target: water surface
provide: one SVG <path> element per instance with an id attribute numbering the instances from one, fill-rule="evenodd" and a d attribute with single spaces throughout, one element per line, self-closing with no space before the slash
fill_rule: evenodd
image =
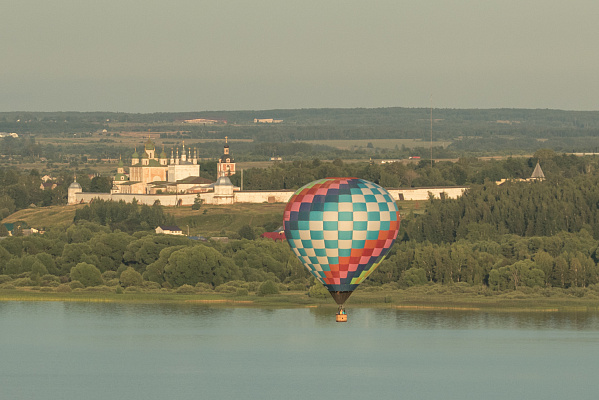
<path id="1" fill-rule="evenodd" d="M 332 309 L 302 309 L 212 308 L 198 305 L 184 306 L 43 302 L 0 302 L 0 399 L 8 399 L 236 399 L 370 399 L 502 399 L 511 398 L 534 399 L 596 399 L 599 392 L 599 316 L 595 313 L 546 313 L 459 311 L 425 311 L 382 309 L 349 309 L 349 323 L 335 323 Z"/>

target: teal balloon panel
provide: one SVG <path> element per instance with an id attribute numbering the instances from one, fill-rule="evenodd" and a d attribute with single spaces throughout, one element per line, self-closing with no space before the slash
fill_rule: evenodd
<path id="1" fill-rule="evenodd" d="M 377 184 L 359 178 L 327 178 L 312 182 L 296 191 L 287 204 L 284 214 L 284 228 L 287 241 L 296 255 L 313 276 L 332 292 L 341 291 L 352 291 L 377 268 L 386 255 L 396 239 L 400 223 L 399 211 L 395 202 L 387 191 Z"/>

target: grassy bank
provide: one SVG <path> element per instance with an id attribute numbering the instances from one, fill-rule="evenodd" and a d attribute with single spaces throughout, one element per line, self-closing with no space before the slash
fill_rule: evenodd
<path id="1" fill-rule="evenodd" d="M 20 210 L 10 215 L 0 222 L 5 223 L 13 223 L 19 221 L 25 221 L 30 226 L 39 229 L 44 229 L 55 228 L 64 229 L 72 224 L 77 209 L 85 206 L 83 205 L 73 205 L 71 206 L 55 206 L 31 208 Z"/>
<path id="2" fill-rule="evenodd" d="M 270 223 L 277 225 L 282 225 L 283 215 L 285 204 L 281 203 L 270 204 L 265 203 L 261 204 L 237 204 L 224 206 L 202 205 L 201 210 L 192 210 L 191 206 L 177 207 L 166 207 L 164 212 L 174 216 L 176 223 L 186 234 L 188 226 L 191 235 L 201 235 L 209 237 L 216 236 L 227 236 L 237 232 L 243 225 L 249 225 L 255 228 Z"/>
<path id="3" fill-rule="evenodd" d="M 191 235 L 201 235 L 209 237 L 216 236 L 226 236 L 236 233 L 242 226 L 249 225 L 255 228 L 269 223 L 273 226 L 277 224 L 282 225 L 283 213 L 286 205 L 282 203 L 264 204 L 239 204 L 223 206 L 203 205 L 200 210 L 192 210 L 190 206 L 164 208 L 165 213 L 174 216 L 176 224 L 187 234 L 188 228 Z M 63 229 L 72 225 L 76 209 L 85 207 L 85 204 L 77 205 L 42 207 L 19 210 L 0 222 L 5 223 L 12 223 L 18 221 L 25 221 L 30 226 L 40 229 L 53 227 Z"/>
<path id="4" fill-rule="evenodd" d="M 484 310 L 553 312 L 562 311 L 599 311 L 599 295 L 591 290 L 580 292 L 557 289 L 545 289 L 525 291 L 509 291 L 498 293 L 475 287 L 453 287 L 437 285 L 433 285 L 400 290 L 386 290 L 378 288 L 367 288 L 355 292 L 346 304 L 347 308 L 371 307 L 375 308 L 382 307 L 409 310 Z M 113 291 L 99 291 L 80 289 L 67 293 L 63 293 L 27 288 L 0 290 L 0 301 L 59 301 L 146 304 L 193 304 L 220 307 L 270 307 L 281 308 L 314 307 L 337 308 L 332 298 L 310 298 L 306 292 L 294 291 L 285 292 L 278 295 L 260 296 L 253 294 L 242 296 L 220 293 L 177 293 L 173 291 L 129 292 L 118 294 Z"/>
<path id="5" fill-rule="evenodd" d="M 227 236 L 235 233 L 246 224 L 258 229 L 266 224 L 273 225 L 282 225 L 283 215 L 286 203 L 241 204 L 223 206 L 211 205 L 202 205 L 200 210 L 192 210 L 191 206 L 173 207 L 164 207 L 165 213 L 174 216 L 176 224 L 187 234 L 188 228 L 191 235 L 202 235 L 207 237 L 218 236 Z M 25 221 L 30 226 L 40 229 L 49 227 L 64 229 L 72 224 L 77 209 L 85 207 L 84 203 L 79 205 L 40 207 L 20 210 L 5 218 L 1 223 L 13 223 L 19 221 Z M 427 205 L 426 201 L 400 201 L 399 206 L 401 214 L 405 216 L 412 212 L 417 213 L 422 213 Z"/>

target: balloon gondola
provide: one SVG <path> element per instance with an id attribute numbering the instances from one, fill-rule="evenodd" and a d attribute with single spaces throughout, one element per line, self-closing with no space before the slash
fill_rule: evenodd
<path id="1" fill-rule="evenodd" d="M 397 205 L 387 190 L 376 184 L 359 178 L 326 178 L 311 182 L 295 192 L 288 202 L 284 214 L 284 227 L 286 239 L 294 252 L 309 272 L 321 283 L 325 286 L 339 307 L 336 319 L 340 322 L 348 321 L 343 305 L 358 286 L 362 282 L 374 271 L 385 257 L 396 239 L 400 223 L 400 217 Z"/>

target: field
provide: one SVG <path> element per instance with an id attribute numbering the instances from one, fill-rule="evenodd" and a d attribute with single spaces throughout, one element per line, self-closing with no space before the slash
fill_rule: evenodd
<path id="1" fill-rule="evenodd" d="M 266 224 L 271 225 L 282 225 L 283 215 L 285 204 L 281 203 L 265 204 L 238 204 L 227 206 L 203 205 L 200 210 L 192 210 L 190 206 L 176 207 L 164 207 L 166 213 L 174 216 L 176 224 L 187 234 L 188 228 L 191 236 L 200 235 L 208 237 L 217 236 L 226 236 L 232 233 L 236 233 L 242 226 L 247 225 L 254 227 L 260 227 Z M 12 214 L 1 222 L 10 223 L 18 221 L 25 221 L 29 226 L 39 229 L 54 227 L 63 229 L 72 224 L 76 209 L 86 206 L 85 205 L 56 206 L 24 209 Z M 405 216 L 412 212 L 417 213 L 423 212 L 427 202 L 409 201 L 398 202 L 401 215 Z"/>
<path id="2" fill-rule="evenodd" d="M 186 146 L 192 147 L 198 146 L 203 143 L 214 142 L 219 142 L 224 144 L 224 139 L 190 139 L 168 138 L 160 138 L 160 134 L 155 132 L 148 134 L 141 132 L 122 133 L 119 137 L 104 137 L 100 134 L 93 134 L 90 138 L 89 136 L 83 137 L 78 136 L 66 138 L 56 137 L 40 137 L 36 139 L 40 144 L 67 145 L 88 145 L 96 143 L 104 146 L 113 147 L 121 147 L 125 149 L 128 158 L 130 153 L 132 153 L 134 148 L 140 149 L 143 144 L 149 137 L 155 142 L 158 149 L 161 150 L 163 144 L 171 145 L 175 144 L 180 145 L 184 139 Z M 230 143 L 243 142 L 252 142 L 252 139 L 229 139 Z"/>
<path id="3" fill-rule="evenodd" d="M 175 222 L 187 235 L 188 229 L 191 236 L 200 235 L 207 237 L 220 236 L 227 236 L 238 231 L 242 226 L 247 225 L 254 227 L 260 227 L 266 224 L 273 227 L 282 225 L 285 203 L 264 204 L 239 204 L 223 206 L 203 205 L 200 210 L 192 210 L 190 206 L 176 207 L 164 207 L 165 213 L 175 216 Z M 2 223 L 10 223 L 18 221 L 25 221 L 31 227 L 39 229 L 53 227 L 64 229 L 72 224 L 76 209 L 86 206 L 80 203 L 80 205 L 56 206 L 24 209 L 16 212 L 4 219 Z M 397 203 L 402 217 L 412 213 L 423 213 L 427 202 L 409 201 L 402 201 Z"/>
<path id="4" fill-rule="evenodd" d="M 357 140 L 315 140 L 303 141 L 303 142 L 315 145 L 324 145 L 343 150 L 353 150 L 362 148 L 366 149 L 369 143 L 371 143 L 374 149 L 392 149 L 396 146 L 401 149 L 402 145 L 408 148 L 424 147 L 427 148 L 430 146 L 430 142 L 419 139 L 359 139 Z M 445 148 L 451 144 L 451 141 L 433 141 L 433 147 L 441 147 Z"/>
<path id="5" fill-rule="evenodd" d="M 227 206 L 221 206 L 203 205 L 200 210 L 192 210 L 191 207 L 165 208 L 165 212 L 174 216 L 177 224 L 186 234 L 189 227 L 190 235 L 202 235 L 207 237 L 220 236 L 227 236 L 238 231 L 242 226 L 247 225 L 254 227 L 258 227 L 267 224 L 280 226 L 282 223 L 285 205 L 281 203 L 273 204 L 238 204 Z"/>
<path id="6" fill-rule="evenodd" d="M 285 205 L 280 203 L 276 204 L 239 204 L 228 206 L 217 206 L 205 205 L 199 210 L 192 210 L 191 206 L 177 207 L 165 207 L 165 213 L 174 216 L 176 224 L 187 234 L 188 228 L 190 235 L 200 235 L 208 237 L 219 236 L 227 236 L 237 232 L 242 226 L 247 225 L 258 227 L 265 224 L 276 225 L 282 225 L 283 213 Z M 8 223 L 19 221 L 25 221 L 31 227 L 42 229 L 52 227 L 63 229 L 72 224 L 76 209 L 86 205 L 77 205 L 73 206 L 58 206 L 24 209 L 12 214 L 1 222 Z"/>
<path id="7" fill-rule="evenodd" d="M 77 205 L 73 206 L 55 206 L 25 209 L 15 212 L 0 222 L 5 223 L 12 223 L 18 221 L 25 221 L 31 227 L 38 229 L 47 229 L 51 228 L 65 229 L 72 224 L 75 214 L 76 209 L 79 208 L 84 207 L 84 205 Z"/>

